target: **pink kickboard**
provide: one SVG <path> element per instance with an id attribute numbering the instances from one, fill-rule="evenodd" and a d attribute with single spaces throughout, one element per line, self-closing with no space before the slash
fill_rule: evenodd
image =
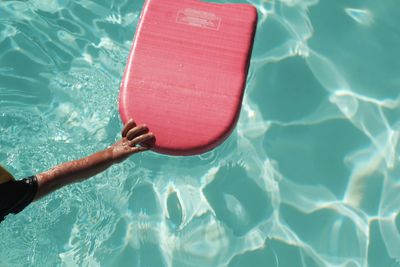
<path id="1" fill-rule="evenodd" d="M 235 127 L 240 111 L 244 91 L 251 52 L 257 21 L 257 12 L 253 6 L 246 4 L 219 4 L 202 2 L 195 0 L 146 0 L 142 11 L 121 85 L 119 99 L 119 109 L 122 120 L 125 124 L 131 117 L 139 124 L 145 123 L 157 138 L 153 151 L 171 155 L 194 155 L 209 151 L 224 141 Z"/>

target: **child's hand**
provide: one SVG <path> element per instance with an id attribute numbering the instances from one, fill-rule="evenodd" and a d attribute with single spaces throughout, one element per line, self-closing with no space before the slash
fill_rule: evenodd
<path id="1" fill-rule="evenodd" d="M 146 125 L 141 125 L 137 126 L 133 119 L 130 119 L 124 126 L 121 133 L 123 137 L 119 140 L 109 148 L 112 154 L 112 158 L 115 163 L 119 163 L 123 161 L 133 154 L 144 151 L 149 150 L 153 146 L 155 142 L 155 138 L 153 134 L 148 132 L 149 131 Z"/>

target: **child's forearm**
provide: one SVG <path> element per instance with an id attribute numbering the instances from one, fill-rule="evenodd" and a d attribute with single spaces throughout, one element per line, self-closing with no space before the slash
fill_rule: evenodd
<path id="1" fill-rule="evenodd" d="M 66 185 L 73 183 L 82 181 L 91 177 L 105 170 L 115 163 L 119 163 L 123 161 L 133 154 L 149 150 L 155 141 L 153 134 L 149 132 L 146 125 L 137 125 L 133 120 L 129 120 L 124 126 L 122 130 L 122 138 L 105 150 L 100 151 L 85 158 L 60 164 L 50 170 L 36 175 L 38 184 L 37 192 L 34 200 L 39 199 L 48 194 Z"/>
<path id="2" fill-rule="evenodd" d="M 82 181 L 91 177 L 105 170 L 113 164 L 112 150 L 109 147 L 108 149 L 101 151 L 84 158 L 60 164 L 50 170 L 37 175 L 38 189 L 35 199 L 36 200 L 66 185 L 73 183 Z"/>

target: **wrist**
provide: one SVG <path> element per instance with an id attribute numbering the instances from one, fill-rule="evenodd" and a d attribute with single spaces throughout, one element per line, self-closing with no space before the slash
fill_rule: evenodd
<path id="1" fill-rule="evenodd" d="M 115 147 L 111 146 L 104 150 L 104 152 L 105 156 L 108 162 L 110 162 L 112 164 L 118 163 L 116 161 L 115 155 L 114 148 Z"/>
<path id="2" fill-rule="evenodd" d="M 124 161 L 125 159 L 129 157 L 129 154 L 126 147 L 120 145 L 120 141 L 117 142 L 108 148 L 106 150 L 107 157 L 109 157 L 110 161 L 113 164 L 120 163 Z"/>

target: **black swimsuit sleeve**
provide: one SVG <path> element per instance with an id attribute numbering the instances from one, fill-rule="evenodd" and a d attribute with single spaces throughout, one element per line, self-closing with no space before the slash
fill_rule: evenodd
<path id="1" fill-rule="evenodd" d="M 7 182 L 0 185 L 0 222 L 5 219 L 3 218 L 10 213 L 16 214 L 23 210 L 27 206 L 32 202 L 36 194 L 37 190 L 37 180 L 36 176 L 32 176 L 21 180 Z"/>

